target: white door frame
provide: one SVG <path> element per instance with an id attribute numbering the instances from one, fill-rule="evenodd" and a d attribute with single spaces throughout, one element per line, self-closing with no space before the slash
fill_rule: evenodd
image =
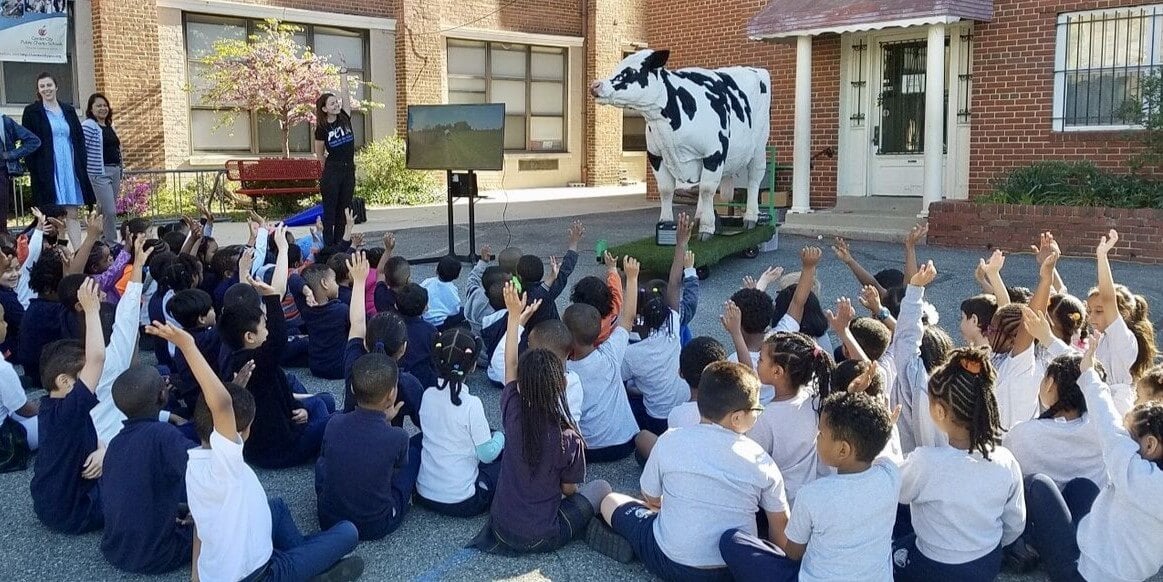
<path id="1" fill-rule="evenodd" d="M 877 148 L 872 144 L 873 130 L 879 123 L 879 112 L 876 102 L 881 80 L 881 43 L 902 40 L 925 41 L 929 27 L 919 26 L 867 32 L 846 33 L 841 36 L 839 145 L 837 186 L 838 196 L 863 197 L 872 195 Z M 943 174 L 945 198 L 968 199 L 969 116 L 961 113 L 970 110 L 969 84 L 971 80 L 971 44 L 967 42 L 973 26 L 967 22 L 946 25 L 946 33 L 949 40 L 949 73 L 945 84 L 949 93 L 946 161 Z M 923 154 L 917 154 L 916 192 L 909 192 L 908 196 L 921 197 L 923 184 Z M 901 156 L 901 165 L 913 156 Z"/>

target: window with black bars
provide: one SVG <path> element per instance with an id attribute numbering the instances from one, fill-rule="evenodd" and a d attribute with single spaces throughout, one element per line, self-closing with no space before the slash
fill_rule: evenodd
<path id="1" fill-rule="evenodd" d="M 873 131 L 878 133 L 878 154 L 897 154 L 916 155 L 924 152 L 924 138 L 927 80 L 927 41 L 922 39 L 879 43 L 882 51 L 880 89 L 877 100 L 880 112 L 879 126 Z M 946 82 L 942 105 L 943 151 L 947 148 L 947 127 L 949 88 Z M 945 78 L 948 79 L 949 61 L 949 43 L 946 37 L 944 47 Z"/>
<path id="2" fill-rule="evenodd" d="M 1123 129 L 1131 127 L 1141 104 L 1140 91 L 1143 78 L 1158 70 L 1163 61 L 1159 54 L 1163 32 L 1163 4 L 1059 15 L 1058 19 L 1053 123 L 1056 130 L 1062 131 L 1084 129 Z"/>

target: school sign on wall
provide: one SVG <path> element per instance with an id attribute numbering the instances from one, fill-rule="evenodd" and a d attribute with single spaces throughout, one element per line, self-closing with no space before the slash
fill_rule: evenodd
<path id="1" fill-rule="evenodd" d="M 63 0 L 0 0 L 0 60 L 26 62 L 63 63 L 67 62 L 67 47 L 68 25 L 67 3 Z"/>

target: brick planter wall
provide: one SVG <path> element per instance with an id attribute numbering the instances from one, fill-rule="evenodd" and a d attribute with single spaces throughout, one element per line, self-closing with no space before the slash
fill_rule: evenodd
<path id="1" fill-rule="evenodd" d="M 1036 241 L 1040 232 L 1047 230 L 1055 233 L 1064 254 L 1092 256 L 1099 238 L 1113 227 L 1119 231 L 1121 241 L 1111 258 L 1147 264 L 1163 264 L 1163 210 L 1092 207 L 1045 206 L 1006 204 L 981 204 L 965 201 L 941 201 L 930 206 L 928 244 L 953 247 L 982 247 L 989 245 L 1008 251 L 1025 251 Z"/>

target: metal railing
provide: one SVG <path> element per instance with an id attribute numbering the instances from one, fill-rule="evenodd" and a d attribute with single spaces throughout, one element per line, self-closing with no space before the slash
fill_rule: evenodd
<path id="1" fill-rule="evenodd" d="M 124 213 L 124 217 L 172 218 L 196 213 L 195 205 L 199 200 L 215 213 L 223 213 L 234 208 L 223 169 L 193 169 L 151 170 L 126 170 L 123 175 L 118 199 L 137 199 L 141 201 L 134 209 Z M 10 217 L 26 225 L 31 219 L 31 209 L 37 202 L 26 176 L 12 179 Z"/>

